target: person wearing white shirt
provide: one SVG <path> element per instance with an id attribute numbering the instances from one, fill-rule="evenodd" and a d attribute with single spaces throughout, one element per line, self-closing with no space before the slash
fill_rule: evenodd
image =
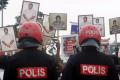
<path id="1" fill-rule="evenodd" d="M 9 51 L 15 49 L 16 49 L 16 44 L 14 38 L 14 36 L 8 33 L 8 29 L 6 28 L 4 28 L 4 33 L 5 33 L 1 39 L 2 50 L 5 51 Z"/>
<path id="2" fill-rule="evenodd" d="M 23 19 L 22 19 L 21 23 L 28 22 L 36 22 L 36 18 L 37 14 L 35 10 L 33 10 L 33 4 L 31 3 L 29 3 L 28 7 L 29 8 L 23 11 L 23 16 L 22 14 Z"/>
<path id="3" fill-rule="evenodd" d="M 120 28 L 117 24 L 117 21 L 115 20 L 113 20 L 113 25 L 110 30 L 111 35 L 112 34 L 115 34 L 120 33 Z"/>
<path id="4" fill-rule="evenodd" d="M 65 30 L 66 28 L 64 21 L 61 20 L 61 16 L 59 15 L 58 16 L 57 14 L 56 19 L 52 24 L 51 27 L 52 27 L 56 30 Z"/>
<path id="5" fill-rule="evenodd" d="M 82 19 L 80 24 L 78 25 L 80 25 L 80 29 L 84 26 L 91 25 L 91 21 L 87 19 L 89 18 L 86 16 L 85 15 Z"/>

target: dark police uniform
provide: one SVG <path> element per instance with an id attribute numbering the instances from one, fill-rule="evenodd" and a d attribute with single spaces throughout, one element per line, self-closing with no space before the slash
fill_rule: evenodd
<path id="1" fill-rule="evenodd" d="M 10 58 L 10 56 L 5 55 L 1 55 L 3 56 L 0 56 L 0 68 L 2 69 L 6 69 L 8 65 L 7 65 Z"/>
<path id="2" fill-rule="evenodd" d="M 109 56 L 102 54 L 96 50 L 95 50 L 91 48 L 85 50 L 83 50 L 80 52 L 70 57 L 63 72 L 63 75 L 62 80 L 119 80 L 115 71 L 115 67 L 112 60 Z"/>
<path id="3" fill-rule="evenodd" d="M 4 77 L 4 80 L 56 80 L 56 73 L 55 66 L 55 62 L 53 58 L 42 51 L 40 51 L 35 48 L 29 48 L 24 50 L 23 50 L 17 53 L 13 56 L 12 55 L 11 59 L 9 63 L 9 67 L 5 71 Z"/>

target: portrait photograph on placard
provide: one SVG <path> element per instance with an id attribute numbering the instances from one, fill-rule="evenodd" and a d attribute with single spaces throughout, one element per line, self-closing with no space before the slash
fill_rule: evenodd
<path id="1" fill-rule="evenodd" d="M 50 13 L 49 16 L 49 22 L 51 32 L 53 30 L 67 30 L 67 14 L 65 13 Z"/>
<path id="2" fill-rule="evenodd" d="M 97 18 L 93 18 L 93 24 L 97 26 L 98 30 L 99 30 L 102 37 L 106 36 L 105 35 L 105 28 L 104 21 L 104 17 L 95 17 Z"/>
<path id="3" fill-rule="evenodd" d="M 78 43 L 78 36 L 76 35 L 70 35 L 66 36 L 62 36 L 61 39 L 62 43 L 61 41 L 62 46 L 62 50 L 65 56 L 67 57 L 74 54 L 74 48 Z"/>
<path id="4" fill-rule="evenodd" d="M 14 31 L 12 26 L 10 27 L 4 27 L 0 28 L 0 39 L 1 43 L 2 51 L 10 51 L 18 49 L 17 48 L 15 36 Z"/>
<path id="5" fill-rule="evenodd" d="M 120 33 L 120 17 L 115 17 L 117 18 L 113 18 L 109 19 L 109 22 L 110 34 L 116 34 Z"/>
<path id="6" fill-rule="evenodd" d="M 93 23 L 93 15 L 79 15 L 78 18 L 78 23 L 79 29 L 81 29 L 83 26 L 88 25 L 92 25 Z M 79 31 L 80 31 L 81 30 L 79 30 Z"/>
<path id="7" fill-rule="evenodd" d="M 25 22 L 36 22 L 37 18 L 37 14 L 39 9 L 39 3 L 27 1 L 23 1 L 21 12 L 21 17 L 20 24 L 23 24 Z"/>

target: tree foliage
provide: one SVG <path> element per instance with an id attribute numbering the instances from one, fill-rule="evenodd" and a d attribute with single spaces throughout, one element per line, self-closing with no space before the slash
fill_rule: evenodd
<path id="1" fill-rule="evenodd" d="M 6 9 L 6 5 L 8 4 L 8 0 L 0 0 L 0 11 L 2 9 Z"/>

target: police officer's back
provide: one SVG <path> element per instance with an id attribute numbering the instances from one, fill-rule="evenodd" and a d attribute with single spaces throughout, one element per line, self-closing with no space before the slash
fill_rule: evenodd
<path id="1" fill-rule="evenodd" d="M 94 26 L 86 26 L 82 28 L 80 33 L 79 34 L 79 44 L 80 44 L 82 49 L 74 55 L 70 57 L 65 68 L 63 72 L 63 75 L 62 80 L 117 80 L 117 75 L 115 71 L 115 67 L 111 58 L 110 57 L 99 52 L 98 49 L 100 45 L 100 40 L 101 38 L 99 33 L 96 27 Z"/>
<path id="2" fill-rule="evenodd" d="M 20 28 L 19 33 L 19 48 L 22 49 L 22 50 L 14 55 L 11 59 L 9 63 L 9 68 L 6 70 L 5 71 L 4 80 L 56 80 L 56 76 L 55 63 L 54 59 L 48 55 L 42 50 L 38 50 L 37 47 L 38 49 L 39 44 L 42 44 L 42 34 L 40 28 L 40 26 L 38 24 L 34 23 L 26 23 Z"/>

